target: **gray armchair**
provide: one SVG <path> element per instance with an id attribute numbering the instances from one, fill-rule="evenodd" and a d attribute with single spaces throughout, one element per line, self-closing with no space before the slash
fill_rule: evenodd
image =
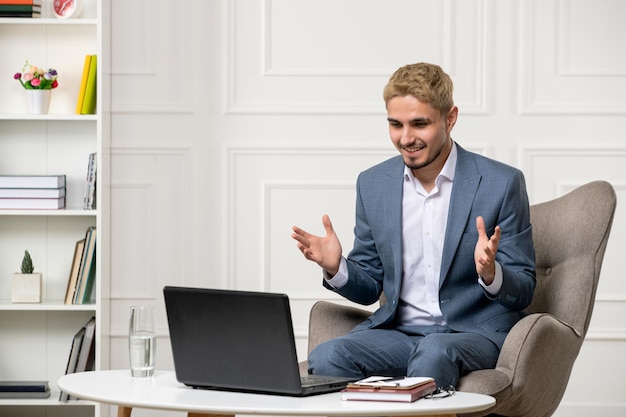
<path id="1" fill-rule="evenodd" d="M 513 417 L 535 417 L 550 416 L 557 408 L 565 391 L 572 368 L 587 332 L 594 304 L 598 280 L 616 206 L 616 197 L 613 187 L 605 181 L 595 181 L 582 186 L 559 198 L 530 207 L 536 256 L 537 286 L 532 304 L 527 309 L 528 315 L 513 327 L 507 337 L 495 368 L 472 372 L 462 377 L 457 390 L 487 394 L 496 398 L 496 405 L 489 410 L 464 415 L 474 417 L 492 414 Z M 309 330 L 309 352 L 320 343 L 345 333 L 366 318 L 370 313 L 361 309 L 320 301 L 311 308 Z M 306 369 L 306 363 L 301 363 L 301 369 Z"/>

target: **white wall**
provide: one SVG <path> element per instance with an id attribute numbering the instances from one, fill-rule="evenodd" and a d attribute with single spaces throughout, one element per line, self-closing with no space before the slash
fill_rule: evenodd
<path id="1" fill-rule="evenodd" d="M 167 284 L 287 292 L 291 298 L 300 356 L 306 349 L 308 309 L 316 299 L 340 300 L 321 287 L 319 269 L 303 260 L 289 236 L 293 223 L 322 234 L 320 215 L 330 213 L 347 253 L 352 241 L 355 178 L 360 170 L 395 154 L 387 133 L 381 90 L 390 74 L 402 64 L 425 61 L 441 64 L 454 78 L 460 115 L 453 136 L 462 146 L 521 168 L 526 174 L 531 203 L 546 201 L 590 180 L 606 179 L 616 187 L 619 203 L 600 283 L 591 327 L 557 416 L 625 415 L 626 405 L 620 390 L 624 373 L 626 286 L 619 260 L 625 237 L 626 149 L 622 135 L 626 109 L 626 57 L 624 50 L 626 3 L 620 0 L 384 0 L 231 0 L 112 0 L 112 198 L 111 367 L 127 368 L 127 314 L 131 303 L 154 303 L 160 311 L 158 368 L 172 369 L 161 287 Z"/>

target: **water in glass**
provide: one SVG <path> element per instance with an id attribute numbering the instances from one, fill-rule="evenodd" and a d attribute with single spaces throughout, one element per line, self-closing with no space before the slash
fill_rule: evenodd
<path id="1" fill-rule="evenodd" d="M 133 377 L 150 377 L 154 375 L 155 365 L 156 339 L 156 335 L 154 327 L 153 308 L 150 306 L 133 306 L 131 309 L 131 315 L 129 333 L 129 344 L 130 364 L 131 372 Z"/>

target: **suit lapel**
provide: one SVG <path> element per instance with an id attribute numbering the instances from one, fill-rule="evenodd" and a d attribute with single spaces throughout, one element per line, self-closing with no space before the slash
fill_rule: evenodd
<path id="1" fill-rule="evenodd" d="M 402 268 L 402 208 L 403 186 L 404 163 L 401 157 L 396 158 L 397 163 L 393 164 L 387 172 L 385 178 L 385 183 L 383 187 L 383 192 L 385 197 L 383 202 L 384 206 L 384 223 L 390 238 L 391 253 L 393 254 L 393 265 L 394 269 L 393 273 L 394 282 L 398 284 L 398 291 L 401 280 Z"/>
<path id="2" fill-rule="evenodd" d="M 478 187 L 480 183 L 481 176 L 477 170 L 471 155 L 457 144 L 457 163 L 450 203 L 444 244 L 442 256 L 440 279 L 440 288 L 448 272 L 458 248 L 462 236 L 468 223 L 470 214 Z"/>

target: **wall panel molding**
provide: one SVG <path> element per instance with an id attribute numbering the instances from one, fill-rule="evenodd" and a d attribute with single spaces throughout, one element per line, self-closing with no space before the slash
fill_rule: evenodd
<path id="1" fill-rule="evenodd" d="M 396 11 L 380 3 L 357 1 L 316 3 L 313 9 L 305 9 L 310 13 L 318 13 L 332 7 L 340 17 L 343 9 L 356 7 L 362 11 L 367 10 L 384 32 L 386 24 L 396 31 L 411 27 L 413 36 L 398 34 L 398 40 L 406 39 L 405 58 L 396 54 L 387 59 L 370 59 L 372 49 L 383 55 L 387 49 L 376 32 L 371 32 L 366 24 L 350 27 L 351 31 L 345 34 L 345 21 L 332 22 L 332 15 L 324 14 L 325 31 L 317 34 L 316 43 L 309 36 L 316 30 L 299 27 L 315 18 L 303 20 L 294 15 L 302 8 L 310 5 L 299 5 L 283 0 L 264 0 L 253 13 L 248 2 L 244 8 L 242 1 L 229 2 L 226 14 L 226 37 L 227 52 L 225 72 L 229 78 L 225 85 L 225 114 L 245 115 L 290 114 L 317 114 L 378 115 L 385 111 L 379 93 L 389 77 L 398 66 L 418 60 L 440 63 L 455 80 L 457 102 L 467 114 L 487 114 L 489 107 L 488 79 L 490 72 L 490 49 L 487 45 L 492 24 L 492 7 L 487 7 L 485 0 L 466 2 L 447 0 L 435 3 L 415 3 L 410 6 L 420 9 L 418 15 L 427 12 L 435 16 L 435 22 L 426 22 L 423 29 L 412 24 L 411 11 L 407 9 L 406 24 L 399 22 Z M 286 41 L 300 45 L 296 49 L 285 47 Z M 375 62 L 391 61 L 388 67 L 382 67 Z M 427 37 L 418 32 L 426 31 L 431 42 L 422 42 Z M 469 14 L 472 20 L 458 18 Z M 299 85 L 296 93 L 293 85 Z M 393 16 L 385 19 L 390 12 Z"/>
<path id="2" fill-rule="evenodd" d="M 519 147 L 519 165 L 525 174 L 532 203 L 549 200 L 558 197 L 560 193 L 593 180 L 604 179 L 612 183 L 616 189 L 621 189 L 622 184 L 626 184 L 626 173 L 622 169 L 626 162 L 626 146 L 619 144 L 610 143 L 585 146 L 559 142 L 538 144 L 521 141 Z M 534 192 L 534 190 L 545 189 L 545 185 L 554 185 L 549 194 Z M 546 181 L 546 176 L 544 172 L 539 172 L 538 168 L 551 169 L 549 177 L 553 181 Z M 586 165 L 577 162 L 584 159 Z M 586 167 L 582 171 L 580 167 Z M 557 189 L 555 182 L 559 184 Z M 539 174 L 544 176 L 538 178 Z"/>
<path id="3" fill-rule="evenodd" d="M 174 216 L 173 213 L 189 213 L 192 184 L 190 182 L 191 150 L 186 143 L 161 148 L 149 147 L 115 148 L 111 150 L 112 166 L 110 183 L 112 216 L 111 223 L 112 240 L 117 243 L 111 247 L 112 254 L 111 275 L 117 278 L 111 282 L 110 297 L 113 303 L 127 303 L 133 300 L 156 301 L 162 297 L 162 284 L 174 278 L 184 280 L 186 274 L 185 265 L 191 251 L 190 240 L 182 235 L 188 228 L 189 216 Z"/>
<path id="4" fill-rule="evenodd" d="M 621 92 L 626 90 L 626 63 L 610 51 L 622 49 L 620 36 L 615 35 L 616 28 L 622 24 L 620 17 L 626 12 L 626 4 L 617 0 L 601 0 L 592 3 L 569 0 L 524 0 L 520 3 L 519 24 L 519 66 L 520 74 L 518 87 L 519 101 L 519 113 L 523 115 L 544 114 L 626 114 L 626 100 Z"/>
<path id="5" fill-rule="evenodd" d="M 190 114 L 193 110 L 193 90 L 188 80 L 189 68 L 193 67 L 194 54 L 189 52 L 191 20 L 195 9 L 189 7 L 180 7 L 176 3 L 163 0 L 139 0 L 130 2 L 112 2 L 112 18 L 118 23 L 112 33 L 112 43 L 123 43 L 125 48 L 112 48 L 111 56 L 111 114 Z M 142 22 L 141 31 L 136 24 L 138 20 Z"/>

